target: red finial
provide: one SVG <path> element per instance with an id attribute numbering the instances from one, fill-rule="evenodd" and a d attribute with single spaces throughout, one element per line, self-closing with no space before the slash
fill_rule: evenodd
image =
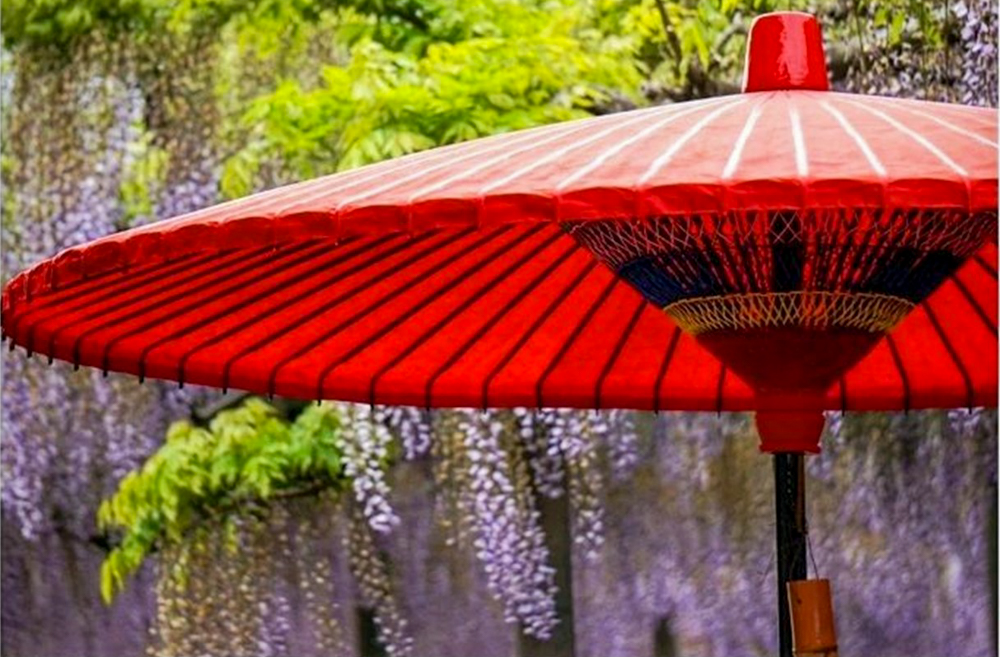
<path id="1" fill-rule="evenodd" d="M 748 39 L 743 88 L 744 92 L 797 89 L 828 90 L 829 86 L 822 37 L 819 25 L 814 16 L 799 12 L 776 12 L 758 16 L 751 25 Z"/>

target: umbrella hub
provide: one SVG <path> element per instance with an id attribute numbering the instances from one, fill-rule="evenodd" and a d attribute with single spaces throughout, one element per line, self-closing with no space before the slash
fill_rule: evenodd
<path id="1" fill-rule="evenodd" d="M 827 390 L 979 248 L 993 231 L 994 213 L 930 209 L 814 208 L 798 210 L 750 210 L 658 217 L 628 221 L 608 220 L 569 222 L 563 226 L 578 242 L 659 308 L 755 390 L 762 408 L 777 411 L 822 410 Z"/>
<path id="2" fill-rule="evenodd" d="M 758 410 L 755 413 L 755 422 L 760 442 L 759 447 L 761 452 L 774 454 L 785 453 L 809 453 L 816 454 L 820 452 L 820 440 L 825 423 L 825 418 L 822 411 L 780 411 Z"/>
<path id="3" fill-rule="evenodd" d="M 752 24 L 749 35 L 743 85 L 743 92 L 750 92 L 800 89 L 825 91 L 829 89 L 824 48 L 819 24 L 814 16 L 799 12 L 775 12 L 759 16 Z"/>

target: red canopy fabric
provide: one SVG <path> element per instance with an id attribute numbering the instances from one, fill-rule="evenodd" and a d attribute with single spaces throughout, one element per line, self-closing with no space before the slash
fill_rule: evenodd
<path id="1" fill-rule="evenodd" d="M 33 299 L 4 314 L 4 326 L 18 344 L 62 360 L 144 376 L 304 398 L 334 398 L 363 402 L 441 406 L 535 406 L 699 410 L 752 410 L 753 392 L 665 316 L 554 225 L 526 224 L 485 230 L 437 230 L 412 237 L 399 233 L 348 238 L 336 246 L 327 240 L 293 242 L 277 248 L 239 249 L 190 255 L 151 265 L 110 272 Z M 826 409 L 861 410 L 994 405 L 997 393 L 997 247 L 990 243 L 919 307 L 825 398 Z"/>
<path id="2" fill-rule="evenodd" d="M 752 410 L 753 392 L 664 315 L 554 225 L 526 224 L 484 230 L 438 230 L 411 237 L 398 233 L 348 238 L 335 247 L 329 240 L 291 242 L 281 247 L 211 251 L 109 273 L 33 299 L 4 314 L 4 326 L 19 345 L 63 360 L 145 376 L 303 398 L 333 398 L 372 403 L 472 407 L 535 406 L 699 410 Z M 824 403 L 829 409 L 863 410 L 994 405 L 997 393 L 997 247 L 990 243 L 917 309 L 830 392 Z"/>
<path id="3" fill-rule="evenodd" d="M 755 92 L 576 121 L 450 146 L 271 191 L 111 236 L 67 251 L 17 276 L 3 291 L 3 330 L 27 350 L 76 363 L 159 378 L 297 397 L 434 406 L 543 406 L 713 410 L 752 410 L 753 391 L 562 230 L 564 222 L 704 214 L 722 216 L 757 210 L 948 210 L 996 213 L 997 202 L 996 110 L 798 89 Z M 995 241 L 985 245 L 835 386 L 824 400 L 825 408 L 851 410 L 993 405 L 997 395 L 997 249 Z"/>
<path id="4" fill-rule="evenodd" d="M 756 209 L 865 208 L 931 208 L 996 211 L 997 205 L 997 110 L 816 91 L 770 91 L 736 95 L 620 113 L 511 133 L 436 149 L 281 188 L 117 234 L 66 251 L 19 276 L 7 290 L 6 303 L 17 302 L 29 287 L 36 293 L 100 272 L 196 253 L 278 245 L 299 240 L 400 232 L 415 234 L 436 228 L 488 228 L 502 224 L 655 217 L 672 214 L 717 213 Z"/>

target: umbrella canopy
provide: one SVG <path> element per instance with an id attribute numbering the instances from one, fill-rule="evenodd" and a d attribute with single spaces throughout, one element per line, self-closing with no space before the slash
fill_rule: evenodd
<path id="1" fill-rule="evenodd" d="M 813 390 L 789 403 L 797 408 L 859 410 L 994 405 L 997 394 L 997 115 L 995 110 L 829 92 L 816 22 L 785 13 L 781 21 L 757 21 L 749 46 L 745 93 L 570 122 L 458 144 L 277 189 L 115 235 L 68 250 L 16 276 L 3 292 L 3 334 L 29 351 L 83 365 L 164 379 L 308 399 L 333 398 L 370 403 L 481 407 L 529 406 L 746 411 L 761 406 L 760 390 L 778 387 L 767 372 L 782 371 L 786 387 Z"/>

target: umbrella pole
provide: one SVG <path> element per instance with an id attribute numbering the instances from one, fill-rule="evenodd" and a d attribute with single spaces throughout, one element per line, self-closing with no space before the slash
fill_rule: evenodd
<path id="1" fill-rule="evenodd" d="M 789 581 L 806 579 L 807 573 L 804 460 L 804 454 L 800 452 L 780 452 L 773 455 L 776 511 L 777 570 L 779 635 L 779 657 L 794 657 L 787 585 Z"/>

